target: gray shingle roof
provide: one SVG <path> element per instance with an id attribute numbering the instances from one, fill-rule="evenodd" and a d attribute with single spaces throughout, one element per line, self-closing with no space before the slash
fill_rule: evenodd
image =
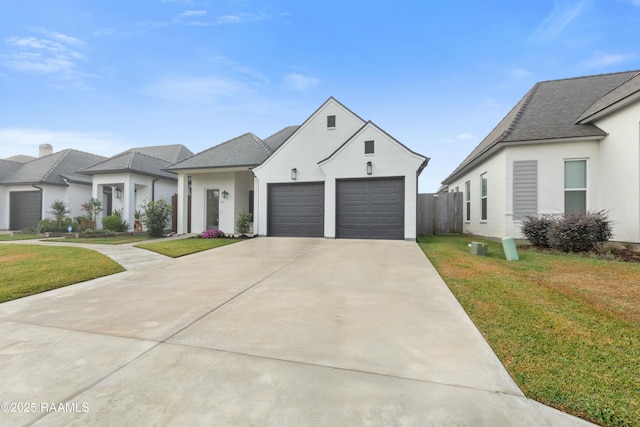
<path id="1" fill-rule="evenodd" d="M 637 72 L 634 76 L 613 90 L 602 97 L 597 101 L 578 118 L 577 122 L 582 123 L 589 120 L 594 115 L 640 92 L 640 72 Z"/>
<path id="2" fill-rule="evenodd" d="M 283 129 L 264 139 L 264 143 L 266 144 L 270 151 L 272 153 L 276 151 L 300 126 L 290 126 Z"/>
<path id="3" fill-rule="evenodd" d="M 4 159 L 10 161 L 20 163 L 26 163 L 30 161 L 35 160 L 37 157 L 27 155 L 23 155 L 19 154 L 19 155 L 12 156 Z"/>
<path id="4" fill-rule="evenodd" d="M 0 184 L 4 183 L 4 181 L 12 175 L 18 170 L 19 170 L 22 165 L 22 163 L 12 161 L 3 159 L 0 159 Z"/>
<path id="5" fill-rule="evenodd" d="M 167 170 L 176 170 L 233 167 L 250 167 L 259 165 L 289 137 L 297 128 L 295 125 L 284 129 L 272 135 L 264 141 L 253 134 L 249 132 L 196 154 L 167 168 Z"/>
<path id="6" fill-rule="evenodd" d="M 600 136 L 607 135 L 604 131 L 590 123 L 578 124 L 579 119 L 596 104 L 600 105 L 598 111 L 604 108 L 601 103 L 614 101 L 626 92 L 622 91 L 616 96 L 608 95 L 637 75 L 638 71 L 624 72 L 541 82 L 537 83 L 447 178 L 441 183 L 446 184 L 482 155 L 502 143 L 536 141 L 554 139 Z"/>
<path id="7" fill-rule="evenodd" d="M 168 145 L 133 148 L 117 154 L 112 157 L 117 157 L 123 154 L 131 152 L 136 152 L 161 159 L 171 163 L 178 162 L 194 154 L 188 148 L 181 144 L 175 144 L 173 145 Z"/>
<path id="8" fill-rule="evenodd" d="M 88 167 L 81 170 L 80 173 L 88 175 L 111 173 L 134 173 L 138 174 L 171 179 L 176 179 L 176 175 L 162 170 L 171 164 L 171 162 L 136 151 L 129 151 L 109 158 L 101 162 Z"/>
<path id="9" fill-rule="evenodd" d="M 90 165 L 105 159 L 104 157 L 72 149 L 68 149 L 45 156 L 20 165 L 13 172 L 2 178 L 1 183 L 5 185 L 28 184 L 43 184 L 66 185 L 65 180 L 89 184 L 91 183 L 91 177 L 77 173 L 77 171 Z"/>
<path id="10" fill-rule="evenodd" d="M 163 170 L 168 166 L 176 162 L 187 158 L 193 154 L 191 151 L 181 144 L 145 147 L 134 148 L 123 152 L 109 158 L 101 162 L 82 169 L 80 173 L 88 175 L 111 173 L 134 173 L 151 176 L 172 179 L 176 179 L 176 175 Z"/>

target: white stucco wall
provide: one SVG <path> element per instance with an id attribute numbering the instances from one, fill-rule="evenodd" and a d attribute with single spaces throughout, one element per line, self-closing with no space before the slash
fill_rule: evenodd
<path id="1" fill-rule="evenodd" d="M 330 159 L 321 164 L 321 169 L 326 174 L 325 191 L 325 237 L 336 237 L 336 179 L 360 178 L 404 177 L 405 187 L 405 200 L 404 213 L 405 239 L 416 240 L 417 171 L 425 159 L 411 152 L 396 142 L 372 124 L 368 124 L 365 128 L 356 135 Z M 364 154 L 364 142 L 368 140 L 374 140 L 374 154 Z M 367 162 L 372 162 L 372 175 L 367 175 L 366 166 Z"/>
<path id="2" fill-rule="evenodd" d="M 609 217 L 613 222 L 614 240 L 623 241 L 640 242 L 640 102 L 637 102 L 594 123 L 609 134 L 599 144 L 600 182 L 602 190 L 599 194 L 598 207 L 608 212 Z"/>
<path id="3" fill-rule="evenodd" d="M 38 189 L 33 187 L 30 185 L 12 185 L 10 186 L 4 186 L 0 187 L 0 196 L 2 197 L 0 205 L 0 230 L 8 230 L 10 225 L 10 193 L 20 191 L 38 191 Z"/>
<path id="4" fill-rule="evenodd" d="M 304 182 L 325 181 L 325 176 L 317 163 L 330 156 L 333 152 L 366 123 L 335 100 L 329 100 L 304 123 L 291 138 L 260 166 L 253 169 L 256 177 L 255 194 L 255 215 L 254 228 L 255 233 L 261 235 L 267 235 L 267 184 L 272 183 L 287 183 L 294 182 L 291 178 L 291 169 L 296 168 L 297 174 L 296 182 Z M 329 115 L 336 115 L 336 128 L 327 128 L 327 119 Z M 329 231 L 325 225 L 325 234 Z M 325 187 L 325 198 L 327 189 Z"/>
<path id="5" fill-rule="evenodd" d="M 93 176 L 92 197 L 100 199 L 103 203 L 103 208 L 106 208 L 107 199 L 103 192 L 103 187 L 108 186 L 114 188 L 117 186 L 122 189 L 122 199 L 117 199 L 113 194 L 112 201 L 112 210 L 123 210 L 126 220 L 130 227 L 129 229 L 133 230 L 135 222 L 134 214 L 136 210 L 142 211 L 142 205 L 144 205 L 145 201 L 158 200 L 163 197 L 171 204 L 171 196 L 177 192 L 177 181 L 166 179 L 158 179 L 150 176 L 128 173 L 127 174 L 117 173 L 113 174 L 99 174 Z M 101 229 L 101 219 L 105 212 L 98 218 L 97 225 Z"/>
<path id="6" fill-rule="evenodd" d="M 240 212 L 249 210 L 249 191 L 253 189 L 253 179 L 251 173 L 247 170 L 233 170 L 217 172 L 191 172 L 192 182 L 192 212 L 191 233 L 200 233 L 206 230 L 206 191 L 212 189 L 218 189 L 220 194 L 219 205 L 219 229 L 228 234 L 235 233 L 235 223 Z M 226 199 L 222 194 L 225 190 L 228 194 Z"/>
<path id="7" fill-rule="evenodd" d="M 465 182 L 471 181 L 471 221 L 464 221 L 464 231 L 483 236 L 521 238 L 521 221 L 513 221 L 513 161 L 538 160 L 538 215 L 564 214 L 564 160 L 587 160 L 587 210 L 603 210 L 599 202 L 600 184 L 599 150 L 597 141 L 554 142 L 521 145 L 513 145 L 505 147 L 449 185 L 449 190 L 459 186 L 461 192 L 465 192 Z M 486 221 L 481 221 L 481 174 L 486 172 L 488 180 L 488 213 Z M 466 194 L 463 198 L 463 212 L 466 216 Z"/>

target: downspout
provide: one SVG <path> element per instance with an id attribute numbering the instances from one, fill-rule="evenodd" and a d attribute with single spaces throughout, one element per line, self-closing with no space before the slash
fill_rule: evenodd
<path id="1" fill-rule="evenodd" d="M 155 201 L 155 183 L 160 179 L 158 178 L 157 178 L 152 181 L 152 201 Z"/>
<path id="2" fill-rule="evenodd" d="M 34 184 L 32 184 L 32 186 L 40 191 L 40 198 L 41 202 L 40 211 L 40 220 L 42 220 L 44 216 L 43 214 L 44 204 L 44 191 L 42 187 L 39 187 Z"/>

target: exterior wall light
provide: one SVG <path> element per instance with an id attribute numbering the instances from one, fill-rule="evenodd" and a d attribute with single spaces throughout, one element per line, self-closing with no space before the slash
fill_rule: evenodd
<path id="1" fill-rule="evenodd" d="M 367 176 L 368 175 L 372 175 L 372 162 L 370 161 L 368 161 L 366 165 Z"/>
<path id="2" fill-rule="evenodd" d="M 297 178 L 297 168 L 292 168 L 291 171 L 291 180 L 296 180 Z"/>
<path id="3" fill-rule="evenodd" d="M 223 190 L 222 192 L 222 196 L 225 200 L 228 197 L 229 193 L 225 190 Z"/>
<path id="4" fill-rule="evenodd" d="M 114 189 L 116 199 L 121 199 L 122 197 L 122 190 L 118 187 L 116 187 L 115 190 Z"/>

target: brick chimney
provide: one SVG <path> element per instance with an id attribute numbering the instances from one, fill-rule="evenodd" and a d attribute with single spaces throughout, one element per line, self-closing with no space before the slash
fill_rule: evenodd
<path id="1" fill-rule="evenodd" d="M 39 157 L 43 157 L 49 155 L 53 153 L 53 148 L 51 144 L 41 144 L 39 147 Z"/>

